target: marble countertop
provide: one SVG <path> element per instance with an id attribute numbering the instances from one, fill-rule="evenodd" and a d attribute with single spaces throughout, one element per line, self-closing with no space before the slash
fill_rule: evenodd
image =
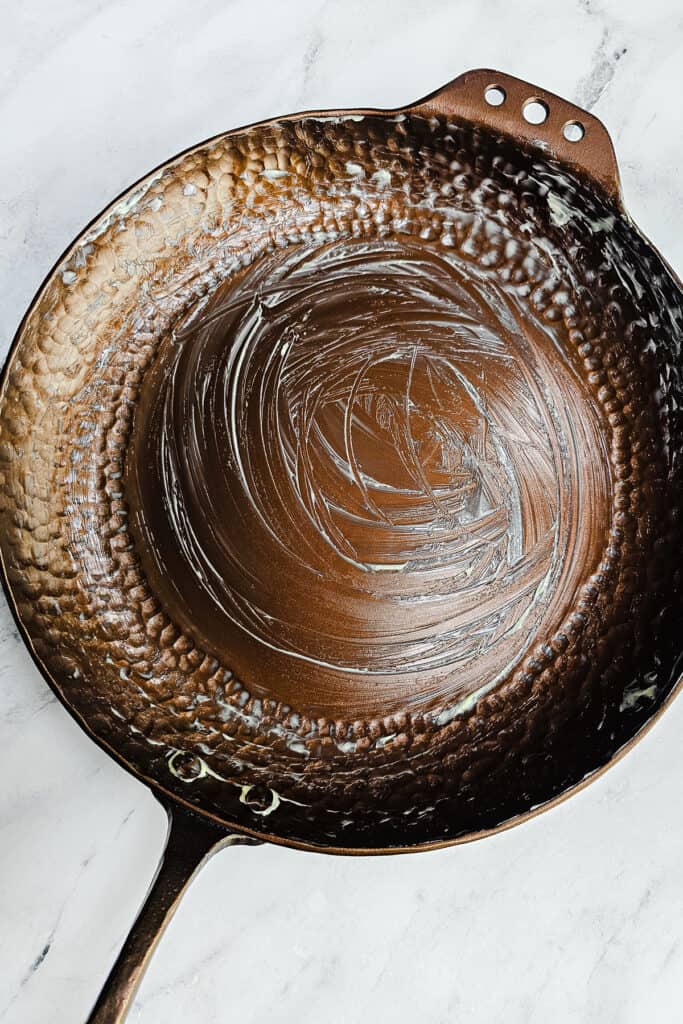
<path id="1" fill-rule="evenodd" d="M 610 772 L 568 802 L 518 829 L 470 846 L 389 860 L 330 858 L 269 847 L 228 849 L 215 858 L 194 883 L 160 946 L 130 1016 L 134 1024 L 275 1020 L 335 1024 L 370 1018 L 406 1022 L 637 1024 L 678 1020 L 683 990 L 683 751 L 683 699 L 679 698 L 643 742 Z M 0 340 L 3 358 L 19 319 L 46 271 L 75 234 L 114 194 L 173 153 L 229 127 L 295 109 L 400 105 L 428 92 L 469 67 L 498 67 L 557 92 L 599 114 L 613 134 L 630 212 L 680 274 L 683 270 L 680 98 L 683 93 L 683 13 L 678 0 L 597 0 L 544 4 L 537 0 L 421 0 L 267 2 L 151 0 L 26 0 L 3 8 L 0 54 Z M 75 1024 L 84 1020 L 152 876 L 163 842 L 166 819 L 150 794 L 91 743 L 56 702 L 23 648 L 3 599 L 0 615 L 0 1024 Z"/>

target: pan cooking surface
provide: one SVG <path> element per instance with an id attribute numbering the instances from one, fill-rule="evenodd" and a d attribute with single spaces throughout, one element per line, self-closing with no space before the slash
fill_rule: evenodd
<path id="1" fill-rule="evenodd" d="M 393 240 L 345 241 L 278 251 L 224 285 L 166 340 L 143 385 L 128 463 L 131 526 L 146 574 L 171 617 L 261 694 L 312 712 L 356 719 L 427 708 L 443 722 L 511 674 L 539 632 L 554 633 L 572 608 L 578 589 L 600 562 L 612 497 L 599 407 L 550 327 L 528 312 L 517 290 L 470 266 L 443 247 Z"/>
<path id="2" fill-rule="evenodd" d="M 51 275 L 19 332 L 0 396 L 0 546 L 10 589 L 25 635 L 56 688 L 92 731 L 149 781 L 226 820 L 287 841 L 358 848 L 434 842 L 489 828 L 550 799 L 610 760 L 656 711 L 676 680 L 681 649 L 681 295 L 679 285 L 617 204 L 583 178 L 508 139 L 462 121 L 401 116 L 300 117 L 228 134 L 172 161 L 129 193 L 89 228 Z"/>

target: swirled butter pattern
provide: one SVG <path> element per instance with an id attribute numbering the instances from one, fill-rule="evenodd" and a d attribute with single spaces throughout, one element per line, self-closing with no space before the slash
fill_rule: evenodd
<path id="1" fill-rule="evenodd" d="M 342 241 L 276 251 L 227 282 L 175 329 L 145 379 L 128 471 L 140 554 L 172 614 L 204 647 L 234 664 L 242 679 L 293 701 L 333 708 L 339 699 L 362 710 L 397 698 L 421 705 L 454 690 L 461 699 L 494 685 L 519 662 L 544 621 L 557 622 L 596 557 L 593 532 L 578 525 L 589 509 L 602 522 L 609 512 L 609 486 L 598 412 L 575 370 L 546 327 L 522 306 L 517 292 L 432 245 L 416 241 Z"/>

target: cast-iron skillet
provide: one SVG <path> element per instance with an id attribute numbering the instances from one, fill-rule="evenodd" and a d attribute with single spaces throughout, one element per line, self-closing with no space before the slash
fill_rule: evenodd
<path id="1" fill-rule="evenodd" d="M 495 71 L 473 71 L 405 110 L 297 114 L 221 135 L 169 161 L 127 191 L 89 226 L 51 271 L 19 328 L 4 371 L 0 401 L 0 544 L 7 593 L 23 637 L 50 685 L 90 736 L 156 793 L 169 812 L 170 836 L 158 877 L 89 1020 L 122 1021 L 152 950 L 192 874 L 213 851 L 230 843 L 261 841 L 336 853 L 381 853 L 440 847 L 502 830 L 553 804 L 613 762 L 651 723 L 677 689 L 681 651 L 682 300 L 680 283 L 625 213 L 611 141 L 599 120 L 553 95 Z"/>

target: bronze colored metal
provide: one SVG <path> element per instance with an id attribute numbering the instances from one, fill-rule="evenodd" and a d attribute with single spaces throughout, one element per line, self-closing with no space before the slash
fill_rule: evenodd
<path id="1" fill-rule="evenodd" d="M 580 173 L 593 179 L 603 191 L 621 203 L 622 199 L 619 172 L 612 141 L 605 127 L 597 117 L 549 91 L 533 86 L 512 76 L 484 69 L 464 73 L 448 85 L 427 97 L 412 108 L 427 115 L 451 117 L 456 112 L 460 116 L 498 132 L 511 133 L 521 142 L 542 147 L 553 159 L 575 167 Z M 548 117 L 542 124 L 529 124 L 523 116 L 523 108 L 530 100 L 538 100 L 547 106 Z M 563 134 L 564 126 L 576 122 L 582 127 L 584 133 L 579 142 L 570 142 Z M 505 102 L 499 106 L 492 106 L 485 99 L 486 90 L 499 86 L 505 94 Z"/>
<path id="2" fill-rule="evenodd" d="M 227 133 L 174 158 L 127 191 L 88 227 L 47 277 L 15 337 L 0 391 L 0 550 L 8 597 L 25 640 L 51 687 L 90 735 L 174 810 L 165 864 L 90 1020 L 121 1021 L 151 952 L 194 870 L 213 849 L 249 838 L 335 853 L 394 853 L 458 843 L 509 827 L 552 805 L 604 770 L 645 732 L 678 689 L 680 656 L 683 410 L 681 284 L 624 212 L 613 145 L 599 120 L 552 94 L 494 71 L 473 71 L 407 109 L 297 114 Z M 531 100 L 547 115 L 541 125 L 524 119 Z"/>

